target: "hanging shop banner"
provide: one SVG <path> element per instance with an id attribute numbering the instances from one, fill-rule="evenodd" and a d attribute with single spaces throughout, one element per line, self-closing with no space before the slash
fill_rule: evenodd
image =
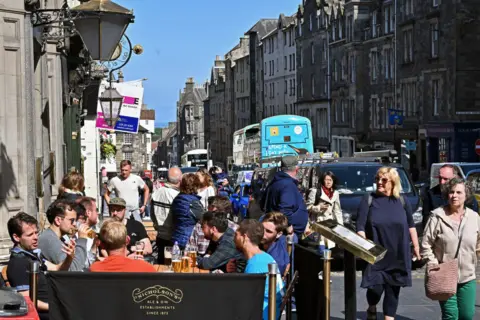
<path id="1" fill-rule="evenodd" d="M 109 320 L 132 319 L 140 320 L 157 319 L 169 319 L 173 320 L 196 319 L 221 320 L 228 319 L 261 320 L 262 316 L 266 277 L 264 274 L 200 274 L 144 273 L 56 272 L 52 272 L 47 275 L 49 283 L 49 320 Z"/>
<path id="2" fill-rule="evenodd" d="M 96 127 L 103 130 L 115 131 L 129 133 L 138 133 L 141 110 L 143 102 L 144 88 L 140 85 L 138 81 L 131 81 L 133 82 L 112 83 L 112 85 L 123 98 L 122 107 L 121 105 L 119 118 L 114 128 L 110 127 L 104 117 L 100 101 L 98 101 L 97 108 L 97 114 Z M 99 98 L 109 85 L 107 81 L 102 81 L 99 91 Z"/>

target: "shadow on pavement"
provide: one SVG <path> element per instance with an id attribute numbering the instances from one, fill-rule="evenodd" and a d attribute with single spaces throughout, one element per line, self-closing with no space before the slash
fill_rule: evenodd
<path id="1" fill-rule="evenodd" d="M 366 319 L 367 317 L 367 316 L 366 312 L 357 312 L 357 319 Z M 402 316 L 400 315 L 396 315 L 395 318 L 395 320 L 415 320 L 415 319 L 407 317 Z M 377 319 L 383 319 L 383 313 L 379 312 L 377 312 Z M 344 320 L 344 318 L 332 317 L 331 316 L 330 320 Z"/>

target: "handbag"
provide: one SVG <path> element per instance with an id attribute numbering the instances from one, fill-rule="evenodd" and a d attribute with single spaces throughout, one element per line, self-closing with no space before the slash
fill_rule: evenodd
<path id="1" fill-rule="evenodd" d="M 435 265 L 427 265 L 426 271 L 425 286 L 426 296 L 432 300 L 439 301 L 445 301 L 456 294 L 459 279 L 458 270 L 458 256 L 463 236 L 463 232 L 466 222 L 463 225 L 459 235 L 459 240 L 455 256 L 453 260 Z"/>

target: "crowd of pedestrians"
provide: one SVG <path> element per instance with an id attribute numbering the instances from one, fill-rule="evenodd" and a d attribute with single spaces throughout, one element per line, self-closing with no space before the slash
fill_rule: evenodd
<path id="1" fill-rule="evenodd" d="M 233 191 L 226 174 L 218 167 L 185 174 L 177 167 L 169 168 L 165 182 L 160 183 L 132 174 L 132 164 L 125 160 L 120 163 L 121 173 L 104 185 L 103 203 L 98 206 L 95 199 L 84 196 L 84 181 L 81 173 L 69 172 L 62 181 L 58 199 L 47 209 L 48 228 L 40 232 L 36 218 L 21 212 L 8 221 L 8 230 L 14 245 L 8 267 L 7 277 L 11 285 L 24 294 L 28 293 L 28 270 L 30 260 L 40 261 L 44 270 L 56 270 L 110 272 L 155 272 L 150 263 L 165 264 L 165 251 L 176 244 L 182 251 L 189 247 L 198 247 L 197 267 L 217 273 L 267 273 L 269 263 L 276 262 L 281 275 L 277 284 L 279 302 L 284 292 L 284 278 L 290 267 L 290 257 L 287 248 L 287 236 L 291 236 L 295 242 L 317 240 L 319 253 L 335 247 L 335 243 L 313 232 L 311 224 L 329 220 L 343 224 L 341 201 L 337 178 L 333 172 L 327 171 L 322 174 L 317 185 L 309 190 L 305 198 L 299 190 L 297 181 L 298 163 L 295 156 L 285 156 L 261 199 L 262 216 L 258 219 L 246 219 L 238 223 L 234 222 L 230 196 Z M 458 274 L 456 293 L 440 304 L 443 319 L 473 319 L 475 310 L 477 256 L 480 251 L 480 218 L 468 184 L 459 177 L 453 166 L 445 165 L 440 170 L 439 185 L 426 193 L 423 200 L 424 230 L 421 243 L 413 219 L 411 206 L 402 194 L 401 180 L 395 167 L 381 167 L 375 177 L 376 190 L 364 197 L 358 208 L 356 226 L 359 235 L 387 249 L 385 257 L 377 263 L 367 266 L 363 272 L 361 287 L 366 289 L 367 319 L 377 319 L 377 304 L 383 299 L 383 312 L 385 319 L 394 319 L 399 303 L 401 288 L 412 286 L 412 260 L 425 262 L 429 271 L 442 264 L 454 260 L 458 262 Z M 39 309 L 42 319 L 48 319 L 48 297 L 46 293 L 46 280 L 41 275 L 39 286 Z M 150 218 L 156 231 L 156 238 L 152 244 L 143 222 L 145 218 Z M 103 207 L 110 218 L 101 223 L 98 207 Z M 268 286 L 267 280 L 264 305 L 264 319 L 266 318 Z"/>

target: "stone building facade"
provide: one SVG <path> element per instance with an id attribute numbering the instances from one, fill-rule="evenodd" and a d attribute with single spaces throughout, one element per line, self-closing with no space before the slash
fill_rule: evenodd
<path id="1" fill-rule="evenodd" d="M 329 57 L 329 47 L 327 34 L 328 17 L 323 10 L 323 5 L 319 6 L 315 0 L 305 0 L 299 7 L 297 15 L 296 40 L 297 78 L 297 92 L 296 113 L 301 116 L 311 119 L 314 142 L 314 151 L 326 150 L 330 149 L 330 136 L 331 136 L 329 95 L 330 89 L 329 76 L 330 72 Z"/>
<path id="2" fill-rule="evenodd" d="M 204 134 L 204 101 L 207 97 L 206 85 L 196 86 L 193 78 L 187 78 L 184 90 L 180 92 L 177 104 L 177 122 L 178 144 L 178 150 L 177 163 L 180 163 L 180 157 L 187 152 L 194 149 L 206 149 L 206 144 Z"/>
<path id="3" fill-rule="evenodd" d="M 224 166 L 227 158 L 230 154 L 229 143 L 231 139 L 228 140 L 229 135 L 226 133 L 232 130 L 227 126 L 228 122 L 228 115 L 225 109 L 225 61 L 219 56 L 217 56 L 212 67 L 209 85 L 208 96 L 205 102 L 205 136 L 206 142 L 210 144 L 210 147 L 213 164 Z"/>
<path id="4" fill-rule="evenodd" d="M 281 14 L 277 22 L 276 28 L 264 37 L 262 39 L 262 44 L 264 60 L 263 74 L 264 94 L 264 117 L 269 117 L 280 114 L 295 114 L 296 90 L 296 56 L 295 33 L 295 25 L 296 17 L 287 17 Z"/>

